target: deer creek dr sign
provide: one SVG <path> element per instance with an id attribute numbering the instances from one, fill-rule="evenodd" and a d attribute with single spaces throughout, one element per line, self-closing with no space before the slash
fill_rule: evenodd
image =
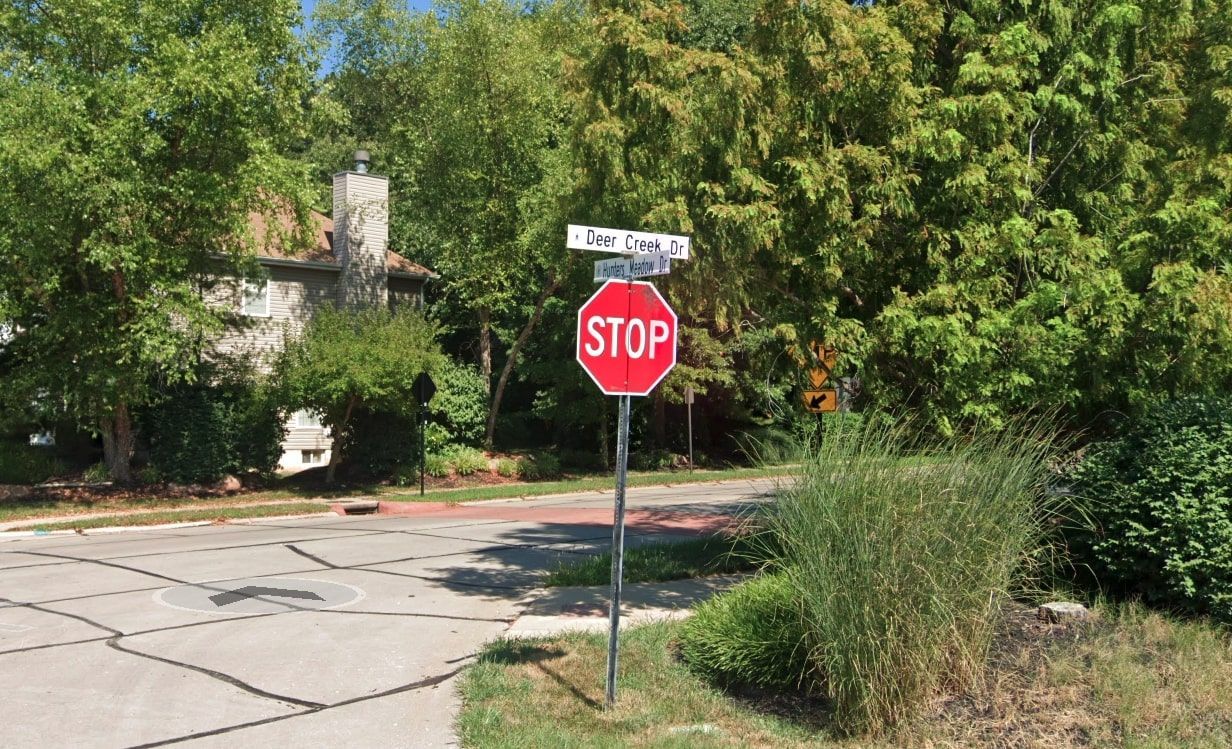
<path id="1" fill-rule="evenodd" d="M 646 396 L 676 364 L 677 316 L 651 283 L 609 280 L 579 309 L 577 333 L 577 361 L 605 394 Z"/>
<path id="2" fill-rule="evenodd" d="M 689 260 L 691 239 L 687 236 L 643 232 L 628 230 L 568 224 L 566 247 L 573 249 L 617 253 L 633 253 L 640 254 L 666 252 L 672 260 Z"/>

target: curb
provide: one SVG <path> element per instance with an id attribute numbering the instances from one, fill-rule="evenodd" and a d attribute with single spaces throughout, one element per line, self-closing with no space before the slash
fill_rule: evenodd
<path id="1" fill-rule="evenodd" d="M 0 541 L 9 539 L 55 537 L 61 536 L 107 534 L 127 532 L 170 530 L 215 525 L 243 525 L 269 521 L 324 517 L 340 517 L 335 512 L 326 512 L 250 518 L 227 519 L 224 523 L 208 520 L 158 524 L 121 526 L 109 526 L 86 529 L 64 529 L 47 531 L 31 530 L 20 530 L 0 531 Z"/>

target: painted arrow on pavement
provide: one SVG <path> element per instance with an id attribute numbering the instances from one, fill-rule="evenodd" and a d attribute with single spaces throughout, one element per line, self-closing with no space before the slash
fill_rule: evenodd
<path id="1" fill-rule="evenodd" d="M 268 597 L 289 598 L 308 600 L 325 601 L 322 597 L 316 593 L 309 591 L 253 586 L 246 586 L 235 590 L 223 592 L 209 597 L 212 602 L 221 607 L 246 599 L 260 597 L 264 598 Z"/>

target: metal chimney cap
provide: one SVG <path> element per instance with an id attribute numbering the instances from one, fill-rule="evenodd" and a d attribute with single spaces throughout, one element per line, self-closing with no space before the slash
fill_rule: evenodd
<path id="1" fill-rule="evenodd" d="M 356 151 L 355 152 L 353 157 L 355 164 L 355 171 L 359 173 L 367 173 L 369 164 L 371 160 L 370 153 L 366 150 L 361 149 Z"/>

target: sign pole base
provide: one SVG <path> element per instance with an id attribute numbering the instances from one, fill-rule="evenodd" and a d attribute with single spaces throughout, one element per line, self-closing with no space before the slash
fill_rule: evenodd
<path id="1" fill-rule="evenodd" d="M 624 395 L 620 397 L 618 428 L 615 502 L 611 552 L 612 558 L 611 572 L 610 621 L 605 702 L 605 708 L 610 710 L 614 707 L 616 698 L 616 679 L 618 667 L 618 642 L 623 570 L 624 520 L 629 444 L 629 429 L 631 396 Z"/>

